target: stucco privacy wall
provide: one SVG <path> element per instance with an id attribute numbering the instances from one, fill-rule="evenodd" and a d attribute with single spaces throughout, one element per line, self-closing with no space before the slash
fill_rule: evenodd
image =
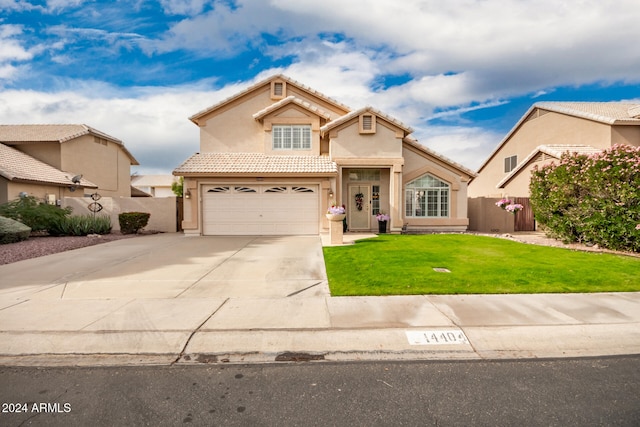
<path id="1" fill-rule="evenodd" d="M 104 209 L 96 215 L 109 215 L 112 226 L 112 231 L 120 231 L 118 215 L 124 212 L 142 212 L 151 213 L 149 222 L 145 229 L 149 231 L 170 232 L 177 232 L 177 220 L 176 197 L 150 198 L 121 198 L 103 197 L 98 201 Z M 73 197 L 65 197 L 63 200 L 63 207 L 73 207 L 72 215 L 81 215 L 92 214 L 88 209 L 88 205 L 94 201 L 90 198 L 86 197 L 81 198 Z"/>

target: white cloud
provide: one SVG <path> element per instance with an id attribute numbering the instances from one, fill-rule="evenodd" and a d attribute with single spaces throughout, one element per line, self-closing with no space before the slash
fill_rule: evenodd
<path id="1" fill-rule="evenodd" d="M 205 0 L 161 0 L 160 3 L 166 13 L 176 15 L 188 15 L 192 16 L 202 12 L 202 11 L 206 2 Z"/>

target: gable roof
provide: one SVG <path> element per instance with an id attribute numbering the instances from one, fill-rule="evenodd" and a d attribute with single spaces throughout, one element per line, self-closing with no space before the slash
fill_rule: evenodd
<path id="1" fill-rule="evenodd" d="M 278 74 L 258 82 L 235 94 L 189 117 L 189 119 L 196 124 L 199 119 L 220 108 L 270 83 L 275 80 L 281 80 L 296 87 L 297 88 L 345 111 L 351 111 L 351 108 L 320 92 L 290 78 L 282 74 Z"/>
<path id="2" fill-rule="evenodd" d="M 138 162 L 126 148 L 121 140 L 107 134 L 84 124 L 18 124 L 16 125 L 0 125 L 0 143 L 11 145 L 26 143 L 63 143 L 85 135 L 93 135 L 110 141 L 120 146 L 130 159 L 132 165 L 139 165 Z"/>
<path id="3" fill-rule="evenodd" d="M 331 115 L 317 106 L 310 103 L 301 99 L 291 95 L 255 113 L 253 116 L 254 119 L 259 120 L 263 118 L 269 114 L 276 111 L 285 106 L 293 103 L 312 113 L 322 117 L 327 120 L 331 120 Z"/>
<path id="4" fill-rule="evenodd" d="M 335 120 L 328 123 L 320 128 L 320 129 L 323 134 L 361 115 L 368 112 L 377 116 L 385 120 L 403 130 L 407 135 L 413 132 L 413 129 L 407 125 L 389 115 L 382 112 L 370 106 L 366 106 L 358 110 L 353 111 Z"/>
<path id="5" fill-rule="evenodd" d="M 538 146 L 503 179 L 497 184 L 496 188 L 502 188 L 510 182 L 523 169 L 534 159 L 541 153 L 546 154 L 559 160 L 564 153 L 578 154 L 586 154 L 588 155 L 602 152 L 603 150 L 592 146 L 584 145 L 547 144 Z"/>
<path id="6" fill-rule="evenodd" d="M 10 181 L 18 182 L 51 184 L 68 187 L 74 185 L 72 178 L 76 175 L 71 172 L 64 172 L 32 157 L 16 149 L 0 143 L 0 175 Z M 88 180 L 82 178 L 77 186 L 88 188 L 98 188 L 98 186 Z"/>
<path id="7" fill-rule="evenodd" d="M 416 149 L 435 158 L 448 165 L 459 172 L 466 175 L 471 179 L 475 178 L 477 175 L 477 173 L 456 162 L 421 144 L 415 139 L 411 137 L 404 137 L 403 142 Z"/>
<path id="8" fill-rule="evenodd" d="M 540 102 L 532 105 L 495 148 L 478 169 L 479 173 L 489 163 L 494 156 L 509 140 L 512 136 L 531 115 L 537 109 L 549 111 L 594 121 L 609 125 L 640 125 L 640 104 L 636 103 L 618 102 Z"/>
<path id="9" fill-rule="evenodd" d="M 173 175 L 186 176 L 193 174 L 303 174 L 307 175 L 312 174 L 332 175 L 337 173 L 337 165 L 326 156 L 309 156 L 267 155 L 260 153 L 231 153 L 208 152 L 204 153 L 196 153 L 188 159 L 180 166 L 173 171 Z"/>

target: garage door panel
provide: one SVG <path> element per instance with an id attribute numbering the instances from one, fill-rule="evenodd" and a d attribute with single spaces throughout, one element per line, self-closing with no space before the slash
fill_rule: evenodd
<path id="1" fill-rule="evenodd" d="M 290 185 L 267 185 L 261 186 L 241 185 L 215 186 L 205 187 L 203 193 L 203 235 L 279 235 L 302 234 L 318 234 L 318 186 L 309 185 L 305 186 Z"/>

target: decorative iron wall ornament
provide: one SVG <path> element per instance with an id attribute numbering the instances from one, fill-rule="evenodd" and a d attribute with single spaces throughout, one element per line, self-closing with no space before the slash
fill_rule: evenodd
<path id="1" fill-rule="evenodd" d="M 91 211 L 94 215 L 94 217 L 97 212 L 100 212 L 103 208 L 103 206 L 97 201 L 101 199 L 101 196 L 96 192 L 91 195 L 91 199 L 95 202 L 90 203 L 87 207 L 89 211 Z"/>

